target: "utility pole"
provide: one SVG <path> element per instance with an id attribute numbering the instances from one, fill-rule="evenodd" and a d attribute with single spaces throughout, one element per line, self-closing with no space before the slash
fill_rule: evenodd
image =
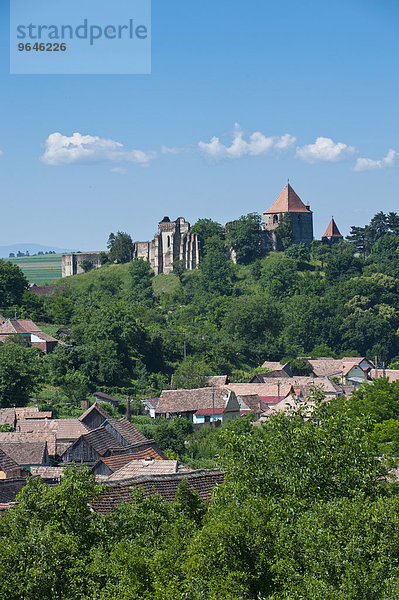
<path id="1" fill-rule="evenodd" d="M 214 427 L 215 425 L 215 410 L 214 395 L 215 389 L 213 384 L 212 386 L 212 422 Z"/>

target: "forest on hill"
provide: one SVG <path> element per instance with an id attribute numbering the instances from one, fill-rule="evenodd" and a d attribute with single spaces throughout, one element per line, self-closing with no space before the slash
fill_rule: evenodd
<path id="1" fill-rule="evenodd" d="M 282 361 L 302 356 L 339 356 L 361 355 L 391 367 L 399 362 L 399 215 L 378 213 L 365 228 L 352 228 L 350 239 L 330 245 L 315 240 L 310 247 L 291 243 L 288 229 L 281 231 L 281 244 L 286 250 L 261 255 L 259 216 L 252 214 L 241 217 L 230 232 L 208 219 L 201 219 L 193 227 L 201 239 L 201 261 L 198 270 L 186 271 L 177 263 L 173 274 L 154 276 L 147 262 L 135 259 L 124 264 L 106 264 L 87 273 L 60 280 L 59 290 L 52 296 L 37 296 L 26 290 L 26 281 L 18 268 L 11 263 L 0 262 L 0 303 L 4 316 L 14 316 L 15 306 L 19 317 L 32 319 L 55 330 L 62 325 L 71 330 L 69 343 L 40 358 L 25 348 L 6 349 L 3 343 L 0 348 L 0 360 L 7 362 L 7 353 L 24 355 L 34 374 L 34 383 L 48 389 L 63 389 L 69 397 L 81 398 L 96 389 L 135 396 L 155 395 L 169 384 L 173 373 L 182 386 L 193 387 L 193 378 L 227 373 L 233 381 L 245 381 L 266 360 Z M 226 250 L 226 234 L 228 245 L 236 250 L 237 264 L 232 263 Z"/>
<path id="2" fill-rule="evenodd" d="M 184 482 L 178 489 L 175 503 L 134 491 L 130 502 L 105 515 L 91 508 L 104 489 L 86 470 L 69 469 L 58 486 L 50 486 L 32 477 L 0 521 L 0 597 L 9 600 L 115 600 L 365 600 L 379 600 L 399 595 L 399 501 L 397 475 L 399 448 L 399 383 L 381 379 L 359 387 L 349 399 L 340 397 L 325 404 L 320 392 L 313 391 L 315 411 L 309 420 L 305 406 L 289 414 L 277 414 L 254 426 L 250 416 L 236 419 L 219 428 L 204 427 L 196 432 L 187 419 L 155 420 L 146 415 L 133 414 L 131 421 L 169 456 L 195 469 L 212 467 L 224 470 L 226 482 L 215 489 L 211 502 L 204 503 Z M 228 234 L 227 244 L 236 250 L 237 264 L 230 261 L 223 227 L 204 218 L 194 226 L 202 239 L 200 269 L 188 273 L 177 263 L 173 274 L 154 276 L 147 263 L 137 260 L 104 266 L 61 281 L 54 296 L 37 296 L 26 289 L 27 283 L 18 266 L 0 260 L 0 291 L 3 316 L 26 316 L 54 333 L 62 324 L 71 333 L 54 352 L 44 355 L 12 339 L 0 345 L 0 406 L 24 405 L 33 394 L 40 407 L 52 410 L 55 417 L 80 415 L 80 399 L 97 389 L 136 399 L 156 394 L 171 383 L 192 388 L 211 374 L 228 374 L 233 381 L 247 381 L 265 360 L 288 360 L 299 369 L 296 357 L 362 355 L 399 369 L 399 229 L 396 215 L 377 214 L 366 228 L 352 231 L 351 239 L 330 245 L 315 241 L 310 248 L 290 243 L 289 227 L 281 232 L 282 251 L 261 255 L 258 215 L 245 215 Z M 133 412 L 140 413 L 139 403 L 132 402 Z"/>

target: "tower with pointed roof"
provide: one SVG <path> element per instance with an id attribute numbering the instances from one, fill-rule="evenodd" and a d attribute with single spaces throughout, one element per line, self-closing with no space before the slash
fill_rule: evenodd
<path id="1" fill-rule="evenodd" d="M 310 244 L 313 239 L 313 214 L 308 203 L 305 205 L 288 182 L 278 197 L 268 210 L 263 213 L 263 228 L 265 232 L 270 232 L 264 237 L 268 237 L 273 248 L 277 250 L 277 242 L 275 232 L 280 222 L 283 215 L 288 215 L 290 219 L 294 238 L 294 243 L 302 243 Z"/>
<path id="2" fill-rule="evenodd" d="M 332 217 L 330 222 L 325 233 L 322 237 L 322 241 L 325 242 L 330 243 L 330 244 L 338 241 L 342 239 L 343 239 L 343 237 L 340 232 L 337 226 L 333 217 Z"/>

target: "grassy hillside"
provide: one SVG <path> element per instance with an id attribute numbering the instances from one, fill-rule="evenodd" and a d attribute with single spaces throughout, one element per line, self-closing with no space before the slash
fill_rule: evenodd
<path id="1" fill-rule="evenodd" d="M 104 282 L 108 282 L 119 281 L 122 288 L 127 287 L 129 279 L 128 273 L 129 263 L 125 264 L 107 264 L 99 268 L 94 269 L 90 272 L 59 279 L 54 283 L 59 284 L 68 289 L 79 292 L 84 292 L 89 286 L 98 284 Z M 153 278 L 153 287 L 155 295 L 159 296 L 162 293 L 170 293 L 178 288 L 180 284 L 177 276 L 173 274 L 166 275 L 161 274 Z"/>
<path id="2" fill-rule="evenodd" d="M 61 254 L 53 254 L 49 255 L 41 255 L 35 256 L 10 258 L 6 259 L 18 265 L 21 269 L 30 283 L 34 283 L 38 285 L 43 285 L 61 277 L 62 273 Z"/>

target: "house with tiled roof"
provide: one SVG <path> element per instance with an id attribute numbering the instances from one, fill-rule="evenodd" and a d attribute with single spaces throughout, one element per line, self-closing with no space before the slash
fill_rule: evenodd
<path id="1" fill-rule="evenodd" d="M 102 427 L 108 432 L 123 446 L 127 446 L 138 443 L 148 442 L 148 439 L 135 427 L 125 418 L 117 419 L 109 418 L 103 423 Z"/>
<path id="2" fill-rule="evenodd" d="M 156 446 L 155 442 L 149 440 L 147 443 L 139 444 L 130 447 L 128 452 L 101 458 L 95 464 L 92 469 L 92 473 L 96 476 L 109 476 L 116 471 L 117 471 L 133 460 L 166 460 L 166 455 Z"/>
<path id="3" fill-rule="evenodd" d="M 190 420 L 195 424 L 203 424 L 209 422 L 219 422 L 224 423 L 229 420 L 236 418 L 240 415 L 240 407 L 234 392 L 226 386 L 221 387 L 209 387 L 192 389 L 168 390 L 163 390 L 154 413 L 157 417 L 161 416 L 168 419 L 177 416 L 183 416 Z"/>
<path id="4" fill-rule="evenodd" d="M 0 432 L 0 443 L 17 442 L 46 442 L 48 452 L 51 458 L 56 456 L 56 437 L 54 431 L 45 430 L 47 431 L 32 431 L 27 433 L 17 432 Z"/>
<path id="5" fill-rule="evenodd" d="M 21 466 L 0 447 L 0 479 L 6 479 L 18 477 L 25 477 L 28 473 L 27 469 Z"/>
<path id="6" fill-rule="evenodd" d="M 22 468 L 31 471 L 31 468 L 37 466 L 48 466 L 50 463 L 49 454 L 46 441 L 28 441 L 18 441 L 0 442 L 0 449 L 5 453 Z"/>
<path id="7" fill-rule="evenodd" d="M 110 483 L 120 481 L 129 480 L 137 477 L 151 475 L 163 475 L 180 473 L 185 472 L 190 472 L 193 470 L 176 460 L 165 460 L 145 459 L 143 460 L 134 460 L 130 461 L 118 470 L 107 477 L 106 481 Z"/>
<path id="8" fill-rule="evenodd" d="M 373 363 L 364 357 L 344 357 L 341 359 L 336 359 L 329 357 L 323 357 L 315 359 L 305 357 L 311 366 L 315 377 L 336 377 L 341 383 L 357 385 L 366 381 L 370 370 L 374 367 Z"/>
<path id="9" fill-rule="evenodd" d="M 108 404 L 114 408 L 118 408 L 120 401 L 118 398 L 109 395 L 102 392 L 95 392 L 94 395 L 96 402 Z"/>
<path id="10" fill-rule="evenodd" d="M 158 494 L 163 497 L 167 502 L 175 502 L 178 487 L 183 480 L 187 479 L 189 489 L 197 492 L 203 501 L 210 501 L 215 488 L 224 482 L 224 472 L 217 470 L 200 470 L 198 471 L 157 475 L 151 475 L 135 477 L 129 480 L 121 482 L 110 482 L 107 486 L 107 488 L 101 496 L 91 501 L 90 505 L 94 511 L 104 514 L 113 511 L 123 503 L 127 503 L 131 502 L 132 494 L 133 490 L 137 489 L 141 491 L 146 497 Z"/>
<path id="11" fill-rule="evenodd" d="M 376 379 L 387 378 L 390 382 L 399 381 L 399 370 L 389 369 L 384 369 L 372 369 L 369 374 L 370 378 L 372 379 Z"/>
<path id="12" fill-rule="evenodd" d="M 80 420 L 89 430 L 98 428 L 107 420 L 111 417 L 98 402 L 94 402 L 79 418 L 79 422 Z"/>
<path id="13" fill-rule="evenodd" d="M 13 337 L 18 336 L 27 346 L 39 348 L 42 352 L 47 353 L 52 352 L 58 344 L 63 343 L 44 332 L 30 319 L 18 319 L 12 318 L 4 321 L 0 326 L 0 342 L 4 342 Z"/>
<path id="14" fill-rule="evenodd" d="M 285 379 L 280 381 L 272 379 L 265 383 L 237 383 L 229 384 L 226 388 L 234 392 L 237 398 L 238 398 L 245 402 L 245 397 L 256 395 L 260 397 L 266 404 L 274 402 L 279 399 L 283 399 L 290 395 L 294 396 L 295 392 L 292 384 L 291 379 Z"/>
<path id="15" fill-rule="evenodd" d="M 64 465 L 74 463 L 89 466 L 93 466 L 100 458 L 109 456 L 123 452 L 125 447 L 115 439 L 116 438 L 102 426 L 97 429 L 88 432 L 82 435 L 73 443 L 67 448 L 60 458 L 60 465 Z"/>
<path id="16" fill-rule="evenodd" d="M 16 424 L 16 415 L 15 408 L 1 408 L 0 411 L 0 425 L 7 425 L 12 428 L 14 429 Z"/>

